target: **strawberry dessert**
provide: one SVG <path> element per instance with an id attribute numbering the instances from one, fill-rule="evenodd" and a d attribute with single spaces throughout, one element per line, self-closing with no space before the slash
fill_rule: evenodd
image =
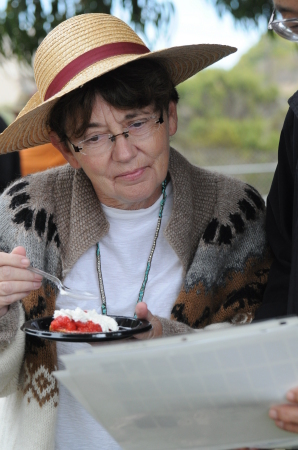
<path id="1" fill-rule="evenodd" d="M 49 330 L 53 332 L 76 333 L 92 333 L 116 331 L 118 330 L 118 324 L 113 318 L 99 314 L 95 310 L 85 311 L 78 307 L 74 310 L 65 309 L 57 310 L 54 313 L 53 320 L 50 325 Z"/>

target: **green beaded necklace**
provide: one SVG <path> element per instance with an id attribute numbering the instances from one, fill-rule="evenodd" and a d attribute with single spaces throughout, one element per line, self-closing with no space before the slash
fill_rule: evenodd
<path id="1" fill-rule="evenodd" d="M 148 279 L 149 272 L 151 267 L 151 264 L 159 233 L 162 219 L 163 211 L 167 195 L 166 196 L 166 192 L 167 180 L 164 180 L 162 184 L 162 201 L 161 199 L 157 225 L 152 246 L 147 263 L 145 272 L 143 282 L 140 289 L 138 298 L 136 303 L 142 302 L 143 300 L 145 290 Z M 102 302 L 101 309 L 103 315 L 107 315 L 106 295 L 104 290 L 103 279 L 101 268 L 101 262 L 100 247 L 98 242 L 97 244 L 96 250 L 97 266 L 98 278 L 99 282 L 99 286 L 101 297 Z M 133 316 L 136 317 L 136 315 Z"/>

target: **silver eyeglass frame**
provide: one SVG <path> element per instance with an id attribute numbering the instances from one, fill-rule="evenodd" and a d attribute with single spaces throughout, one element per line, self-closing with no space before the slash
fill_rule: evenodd
<path id="1" fill-rule="evenodd" d="M 268 30 L 272 30 L 278 35 L 283 38 L 293 42 L 298 42 L 298 33 L 293 33 L 288 25 L 293 24 L 297 24 L 298 27 L 298 17 L 296 18 L 278 20 L 274 20 L 274 17 L 276 13 L 276 8 L 274 8 L 269 21 L 268 24 Z"/>
<path id="2" fill-rule="evenodd" d="M 111 143 L 115 142 L 117 136 L 121 136 L 122 135 L 126 138 L 130 137 L 129 136 L 129 129 L 127 129 L 122 132 L 115 135 L 105 134 L 111 142 Z M 91 138 L 89 138 L 79 142 L 77 145 L 73 144 L 68 138 L 68 140 L 71 145 L 76 153 L 79 153 L 86 154 L 82 152 L 83 148 L 78 146 L 89 140 Z M 156 120 L 156 124 L 160 123 L 159 124 L 161 125 L 164 122 L 163 115 L 162 113 L 159 118 Z M 154 117 L 155 116 L 150 117 L 153 119 Z M 156 118 L 158 117 L 157 115 Z"/>

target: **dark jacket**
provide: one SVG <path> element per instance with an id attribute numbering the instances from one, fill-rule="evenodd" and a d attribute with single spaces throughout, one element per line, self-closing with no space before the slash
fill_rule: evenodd
<path id="1" fill-rule="evenodd" d="M 20 177 L 20 161 L 18 152 L 15 152 L 4 155 L 1 155 L 0 162 L 0 193 L 13 181 Z M 4 131 L 7 125 L 0 115 L 0 134 Z"/>
<path id="2" fill-rule="evenodd" d="M 298 157 L 298 90 L 289 100 L 290 107 L 287 114 L 281 134 L 278 153 L 278 164 L 267 200 L 267 206 L 266 229 L 270 245 L 275 259 L 270 270 L 269 277 L 262 304 L 256 315 L 256 319 L 262 319 L 283 316 L 291 314 L 298 314 L 298 171 L 297 163 Z"/>

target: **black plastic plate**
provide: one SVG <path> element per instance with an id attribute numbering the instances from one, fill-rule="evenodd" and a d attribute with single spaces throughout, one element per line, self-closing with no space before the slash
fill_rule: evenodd
<path id="1" fill-rule="evenodd" d="M 118 340 L 128 338 L 137 334 L 145 332 L 151 329 L 152 325 L 148 321 L 122 316 L 109 316 L 114 318 L 118 324 L 120 330 L 110 332 L 88 333 L 70 333 L 52 332 L 48 330 L 53 319 L 51 316 L 29 320 L 22 325 L 21 330 L 27 334 L 35 337 L 40 338 L 58 341 L 75 342 L 94 342 Z"/>

